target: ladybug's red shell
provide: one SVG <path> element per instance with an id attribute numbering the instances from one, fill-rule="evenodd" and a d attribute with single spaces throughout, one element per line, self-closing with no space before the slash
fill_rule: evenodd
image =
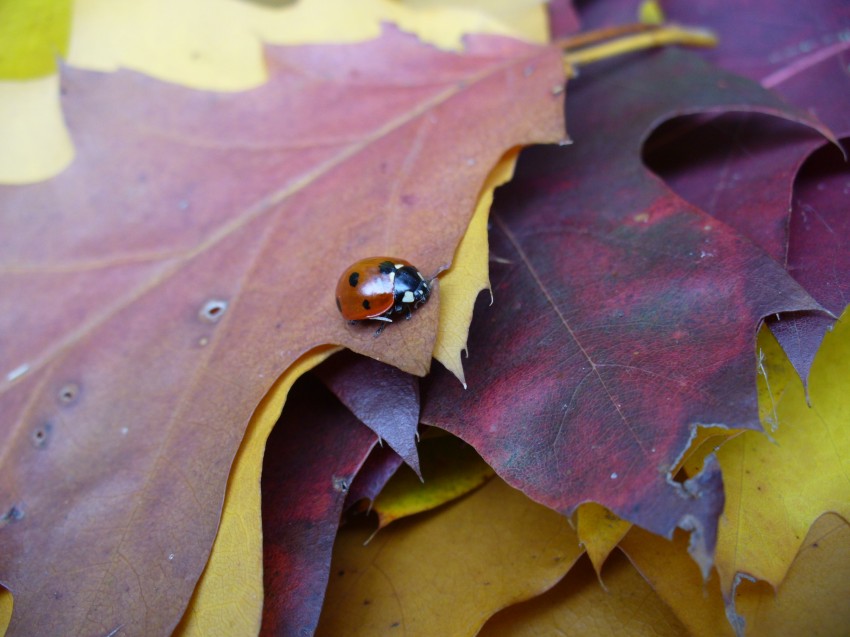
<path id="1" fill-rule="evenodd" d="M 390 257 L 370 257 L 359 261 L 346 268 L 339 280 L 336 290 L 336 303 L 345 320 L 354 321 L 372 319 L 392 312 L 395 304 L 394 290 L 395 274 L 397 266 L 411 266 L 407 261 Z"/>

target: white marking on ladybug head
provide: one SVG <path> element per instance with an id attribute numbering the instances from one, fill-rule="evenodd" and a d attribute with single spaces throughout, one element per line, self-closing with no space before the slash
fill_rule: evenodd
<path id="1" fill-rule="evenodd" d="M 394 266 L 396 270 L 397 270 L 401 269 L 405 267 L 405 264 L 395 264 Z"/>
<path id="2" fill-rule="evenodd" d="M 415 299 L 413 292 L 408 290 L 404 294 L 402 298 L 402 302 L 406 303 L 410 303 L 414 302 L 414 297 Z"/>

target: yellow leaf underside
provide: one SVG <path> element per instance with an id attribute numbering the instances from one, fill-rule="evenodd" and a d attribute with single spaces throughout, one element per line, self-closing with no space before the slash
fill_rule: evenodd
<path id="1" fill-rule="evenodd" d="M 73 159 L 73 145 L 65 125 L 58 98 L 59 88 L 58 76 L 52 75 L 42 78 L 17 81 L 0 81 L 0 139 L 2 143 L 0 150 L 0 184 L 24 184 L 49 178 L 65 169 Z"/>
<path id="2" fill-rule="evenodd" d="M 511 180 L 519 152 L 518 148 L 507 152 L 489 174 L 481 190 L 473 217 L 455 253 L 451 269 L 440 278 L 440 316 L 439 329 L 433 353 L 433 357 L 445 366 L 466 387 L 461 357 L 461 352 L 466 350 L 469 326 L 477 297 L 482 290 L 490 290 L 489 267 L 488 220 L 495 188 Z"/>

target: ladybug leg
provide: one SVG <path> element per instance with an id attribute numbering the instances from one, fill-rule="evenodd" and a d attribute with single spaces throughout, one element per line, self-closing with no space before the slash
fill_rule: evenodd
<path id="1" fill-rule="evenodd" d="M 373 320 L 381 321 L 382 322 L 380 326 L 375 333 L 374 336 L 377 337 L 381 334 L 388 324 L 393 322 L 391 318 L 379 316 L 377 317 L 373 317 Z"/>
<path id="2" fill-rule="evenodd" d="M 406 313 L 405 320 L 410 320 L 412 315 L 411 307 L 407 305 L 406 309 Z"/>

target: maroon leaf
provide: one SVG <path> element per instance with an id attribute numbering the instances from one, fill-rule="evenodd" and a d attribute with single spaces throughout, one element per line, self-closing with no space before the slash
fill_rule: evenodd
<path id="1" fill-rule="evenodd" d="M 791 220 L 788 266 L 795 278 L 808 289 L 817 285 L 820 301 L 835 314 L 839 314 L 850 302 L 850 251 L 848 247 L 850 236 L 850 217 L 848 203 L 850 199 L 850 168 L 835 146 L 825 146 L 818 150 L 806 163 L 797 178 L 795 186 L 794 210 Z"/>
<path id="2" fill-rule="evenodd" d="M 784 265 L 788 235 L 788 215 L 791 199 L 791 185 L 800 166 L 813 146 L 824 142 L 797 124 L 757 114 L 730 113 L 717 117 L 688 118 L 676 120 L 661 128 L 648 141 L 645 159 L 648 165 L 663 178 L 676 193 L 747 237 L 779 263 Z"/>
<path id="3" fill-rule="evenodd" d="M 731 7 L 725 0 L 666 0 L 663 7 L 669 19 L 690 24 L 708 24 L 720 37 L 720 46 L 701 52 L 703 57 L 717 65 L 755 80 L 788 96 L 782 87 L 796 80 L 807 81 L 807 76 L 820 76 L 813 69 L 828 59 L 830 66 L 841 70 L 841 53 L 849 50 L 850 4 L 842 0 L 814 0 L 804 3 L 787 0 L 749 0 Z M 846 73 L 838 83 L 818 88 L 813 92 L 799 93 L 800 101 L 795 100 L 801 107 L 821 106 L 823 96 L 830 91 L 845 91 L 848 84 Z M 817 108 L 819 118 L 833 128 L 840 128 L 827 112 Z M 850 113 L 835 106 L 828 109 L 850 123 Z M 611 7 L 613 2 L 600 3 Z"/>
<path id="4" fill-rule="evenodd" d="M 317 368 L 314 372 L 351 412 L 378 435 L 421 477 L 416 442 L 420 408 L 418 379 L 394 367 L 346 350 L 334 356 Z"/>
<path id="5" fill-rule="evenodd" d="M 524 153 L 514 181 L 499 193 L 493 216 L 492 253 L 509 261 L 491 271 L 496 305 L 489 311 L 480 307 L 469 334 L 468 392 L 458 388 L 447 374 L 437 374 L 423 395 L 423 422 L 443 427 L 471 443 L 502 477 L 537 500 L 566 514 L 588 499 L 599 502 L 626 519 L 670 538 L 676 525 L 695 530 L 696 554 L 704 570 L 709 566 L 723 500 L 721 478 L 713 462 L 694 484 L 673 483 L 669 473 L 700 423 L 759 429 L 756 400 L 754 336 L 762 317 L 779 312 L 818 308 L 817 303 L 773 260 L 733 230 L 675 196 L 640 163 L 641 144 L 648 131 L 662 119 L 688 111 L 718 112 L 728 106 L 798 119 L 773 96 L 750 82 L 712 69 L 690 54 L 672 50 L 590 69 L 573 85 L 568 122 L 576 138 L 575 147 L 540 147 Z"/>
<path id="6" fill-rule="evenodd" d="M 850 169 L 839 151 L 833 146 L 826 146 L 817 151 L 803 167 L 795 184 L 794 204 L 790 222 L 787 266 L 790 273 L 808 290 L 816 290 L 818 301 L 836 315 L 840 315 L 850 301 L 850 249 L 850 218 L 847 201 L 850 196 Z M 779 317 L 771 323 L 771 328 L 797 370 L 803 364 L 808 371 L 825 332 L 830 329 L 833 321 L 816 313 L 801 312 Z"/>
<path id="7" fill-rule="evenodd" d="M 307 377 L 298 381 L 290 393 L 281 417 L 268 440 L 263 468 L 262 493 L 265 603 L 263 612 L 262 635 L 312 635 L 318 622 L 327 584 L 332 550 L 341 512 L 349 486 L 376 442 L 376 436 L 360 423 L 314 379 Z"/>
<path id="8" fill-rule="evenodd" d="M 366 461 L 357 474 L 349 490 L 345 503 L 344 508 L 347 509 L 362 500 L 374 501 L 383 488 L 403 462 L 402 458 L 388 446 L 374 446 Z"/>
<path id="9" fill-rule="evenodd" d="M 799 107 L 808 109 L 840 136 L 850 133 L 850 81 L 845 70 L 850 43 L 850 5 L 840 0 L 818 0 L 814 3 L 776 2 L 772 0 L 758 0 L 730 9 L 728 4 L 719 0 L 679 1 L 665 3 L 669 18 L 680 21 L 709 23 L 720 34 L 720 47 L 703 53 L 704 57 L 724 67 L 757 80 Z M 754 239 L 753 229 L 776 229 L 771 247 L 759 243 L 786 265 L 794 277 L 809 259 L 819 263 L 818 246 L 808 241 L 798 243 L 794 234 L 802 224 L 789 218 L 792 181 L 787 172 L 795 173 L 804 158 L 820 144 L 815 140 L 800 140 L 767 153 L 730 134 L 726 160 L 695 170 L 680 163 L 682 174 L 691 174 L 689 183 L 676 183 L 676 191 L 704 208 L 710 200 L 713 214 L 733 224 Z M 804 312 L 770 318 L 767 323 L 802 378 L 807 378 L 816 350 L 833 321 L 821 314 Z M 830 273 L 823 271 L 808 278 L 804 284 L 808 292 L 835 315 L 843 312 L 844 304 L 830 302 L 830 290 L 824 289 Z M 841 219 L 826 216 L 835 206 L 821 206 L 821 221 L 837 230 L 843 227 Z M 713 137 L 713 145 L 720 148 L 724 141 L 714 125 L 705 135 Z M 767 130 L 762 139 L 777 138 L 776 131 Z M 833 237 L 846 245 L 850 235 Z M 703 183 L 703 188 L 690 189 L 697 180 Z M 805 254 L 801 245 L 811 246 L 813 250 Z M 792 250 L 795 254 L 795 264 L 790 261 Z"/>
<path id="10" fill-rule="evenodd" d="M 800 127 L 787 122 L 757 115 L 731 114 L 715 118 L 695 127 L 692 121 L 676 122 L 652 137 L 646 157 L 647 163 L 680 195 L 749 238 L 786 268 L 789 248 L 789 216 L 794 178 L 805 157 L 818 142 Z M 795 312 L 768 317 L 767 322 L 802 379 L 806 379 L 825 331 L 832 325 L 834 318 L 819 312 Z M 821 302 L 820 281 L 810 280 L 806 290 Z M 840 313 L 840 309 L 826 306 L 831 312 Z"/>

